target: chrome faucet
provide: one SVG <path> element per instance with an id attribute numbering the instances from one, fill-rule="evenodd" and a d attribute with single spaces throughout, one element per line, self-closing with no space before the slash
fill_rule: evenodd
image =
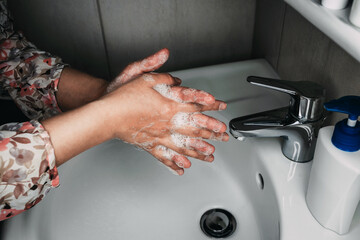
<path id="1" fill-rule="evenodd" d="M 307 162 L 313 159 L 318 132 L 323 123 L 325 116 L 323 105 L 325 98 L 325 89 L 317 83 L 306 81 L 289 81 L 251 76 L 247 78 L 248 82 L 259 86 L 268 88 L 289 94 L 291 98 L 289 107 L 286 107 L 232 119 L 229 124 L 230 128 L 230 133 L 237 139 L 242 140 L 249 137 L 280 137 L 283 139 L 282 146 L 282 153 L 289 159 L 296 162 Z"/>

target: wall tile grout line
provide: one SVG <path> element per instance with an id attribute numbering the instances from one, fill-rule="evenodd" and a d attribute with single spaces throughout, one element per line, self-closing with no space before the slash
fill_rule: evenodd
<path id="1" fill-rule="evenodd" d="M 99 19 L 101 31 L 103 44 L 104 46 L 106 62 L 108 75 L 108 81 L 111 81 L 111 69 L 109 56 L 106 39 L 104 28 L 103 20 L 101 11 L 100 0 L 94 0 L 96 1 L 96 5 Z"/>
<path id="2" fill-rule="evenodd" d="M 276 71 L 279 72 L 279 65 L 281 54 L 282 45 L 283 41 L 284 34 L 285 20 L 286 15 L 288 6 L 286 5 L 288 4 L 285 4 L 282 19 L 283 17 L 282 23 L 280 37 L 278 53 L 278 55 L 276 59 Z"/>

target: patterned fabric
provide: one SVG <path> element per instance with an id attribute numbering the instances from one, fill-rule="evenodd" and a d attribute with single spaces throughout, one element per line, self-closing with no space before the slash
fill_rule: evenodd
<path id="1" fill-rule="evenodd" d="M 54 151 L 48 134 L 37 120 L 45 119 L 60 112 L 55 96 L 60 76 L 64 65 L 59 58 L 52 56 L 48 53 L 38 50 L 32 43 L 28 42 L 22 34 L 13 30 L 13 24 L 6 7 L 6 1 L 0 0 L 0 86 L 7 91 L 26 116 L 34 120 L 30 122 L 5 124 L 0 127 L 0 221 L 20 213 L 30 208 L 39 202 L 50 188 L 58 186 L 59 182 L 55 160 Z"/>
<path id="2" fill-rule="evenodd" d="M 6 89 L 24 114 L 30 119 L 42 120 L 61 112 L 57 104 L 55 96 L 60 76 L 65 64 L 63 64 L 60 58 L 52 56 L 48 53 L 37 49 L 33 44 L 27 41 L 25 37 L 21 33 L 13 31 L 13 25 L 10 17 L 4 2 L 0 0 L 0 80 L 4 89 Z"/>
<path id="3" fill-rule="evenodd" d="M 59 180 L 56 166 L 55 165 L 55 157 L 53 148 L 51 144 L 49 135 L 43 128 L 39 122 L 35 121 L 21 123 L 11 123 L 0 126 L 0 175 L 1 179 L 0 188 L 0 220 L 6 219 L 24 211 L 32 207 L 40 201 L 51 188 L 59 186 Z"/>

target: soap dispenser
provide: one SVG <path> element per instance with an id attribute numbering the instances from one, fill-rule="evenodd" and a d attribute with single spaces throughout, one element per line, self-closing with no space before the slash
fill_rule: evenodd
<path id="1" fill-rule="evenodd" d="M 322 226 L 339 234 L 344 234 L 348 232 L 356 209 L 360 201 L 360 124 L 358 120 L 360 113 L 360 96 L 346 96 L 339 99 L 331 101 L 325 104 L 325 108 L 329 111 L 338 112 L 348 114 L 348 118 L 341 121 L 334 126 L 324 127 L 320 129 L 312 167 L 306 196 L 306 200 L 309 210 L 315 218 Z"/>

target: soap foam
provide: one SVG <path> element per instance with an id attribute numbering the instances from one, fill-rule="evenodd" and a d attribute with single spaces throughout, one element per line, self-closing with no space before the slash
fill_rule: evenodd
<path id="1" fill-rule="evenodd" d="M 149 74 L 145 74 L 141 77 L 145 80 L 143 81 L 150 82 L 155 82 L 154 78 Z"/>
<path id="2" fill-rule="evenodd" d="M 161 94 L 161 95 L 165 97 L 175 101 L 178 102 L 183 103 L 183 102 L 179 96 L 173 92 L 171 91 L 171 87 L 169 85 L 163 84 L 158 84 L 156 85 L 152 88 Z"/>
<path id="3" fill-rule="evenodd" d="M 187 147 L 189 146 L 189 143 L 190 137 L 185 136 L 181 134 L 175 133 L 173 132 L 171 135 L 171 139 L 175 146 L 180 147 L 178 148 Z"/>
<path id="4" fill-rule="evenodd" d="M 150 137 L 146 134 L 148 133 L 142 132 L 146 129 L 151 127 L 156 123 L 151 123 L 146 126 L 145 126 L 135 133 L 132 134 L 132 139 L 135 145 L 143 149 L 147 150 L 147 151 L 151 149 L 156 141 L 150 141 L 138 142 L 136 138 L 145 139 L 149 139 Z"/>
<path id="5" fill-rule="evenodd" d="M 122 82 L 121 84 L 121 80 L 120 77 L 118 77 L 110 83 L 106 89 L 106 93 L 109 93 L 121 86 Z"/>
<path id="6" fill-rule="evenodd" d="M 158 56 L 158 58 L 159 64 L 163 65 L 168 59 L 168 55 L 167 52 L 163 52 L 165 51 L 161 52 Z"/>
<path id="7" fill-rule="evenodd" d="M 161 151 L 162 152 L 162 156 L 166 159 L 175 162 L 175 163 L 178 167 L 183 168 L 184 166 L 182 162 L 179 162 L 173 161 L 173 157 L 176 155 L 180 155 L 174 151 L 173 150 L 166 147 L 162 145 L 158 145 L 156 148 L 156 149 Z M 177 172 L 172 169 L 168 167 L 171 172 L 176 172 L 176 175 L 180 175 Z"/>
<path id="8" fill-rule="evenodd" d="M 194 139 L 194 137 L 192 142 L 190 139 L 189 143 L 190 147 L 194 148 L 195 149 L 199 152 L 203 154 L 204 155 L 211 155 L 213 153 L 213 149 L 204 141 L 200 139 Z"/>
<path id="9" fill-rule="evenodd" d="M 194 113 L 179 112 L 175 114 L 171 120 L 172 125 L 176 128 L 181 128 L 185 126 L 192 126 L 196 127 L 197 126 L 195 122 L 195 121 L 192 116 L 195 114 L 199 114 L 197 113 L 198 112 Z"/>
<path id="10" fill-rule="evenodd" d="M 172 161 L 172 158 L 175 156 L 176 152 L 162 145 L 158 145 L 156 148 L 156 149 L 161 151 L 164 158 L 165 158 Z"/>
<path id="11" fill-rule="evenodd" d="M 223 139 L 225 135 L 225 133 L 221 133 L 221 134 L 217 136 L 213 133 L 211 133 L 211 135 L 209 139 L 212 140 L 219 141 L 223 141 Z"/>
<path id="12" fill-rule="evenodd" d="M 220 103 L 219 106 L 218 110 L 221 111 L 226 109 L 227 105 L 226 103 Z"/>

